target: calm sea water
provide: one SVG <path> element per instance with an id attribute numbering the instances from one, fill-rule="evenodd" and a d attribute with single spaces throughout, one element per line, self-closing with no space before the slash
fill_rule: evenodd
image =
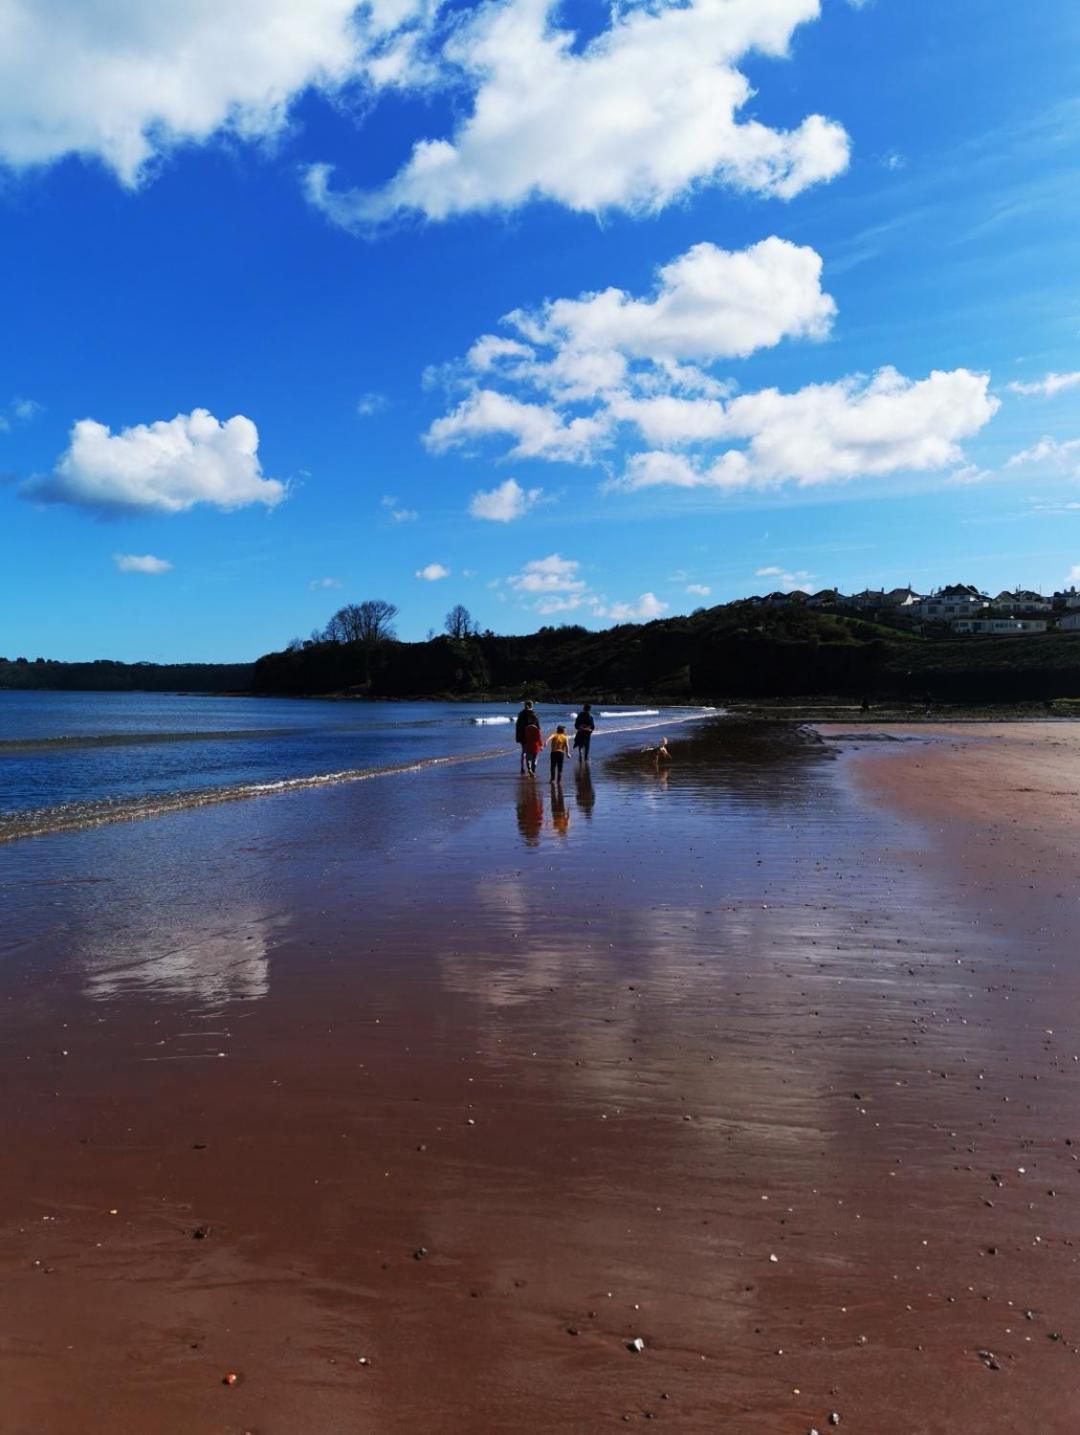
<path id="1" fill-rule="evenodd" d="M 117 816 L 133 815 L 237 797 L 286 786 L 355 779 L 368 773 L 471 758 L 504 750 L 513 757 L 513 708 L 492 704 L 382 703 L 213 697 L 181 694 L 36 692 L 0 694 L 0 839 L 91 824 Z M 649 728 L 702 715 L 703 709 L 597 708 L 598 734 Z M 545 734 L 559 721 L 571 726 L 573 713 L 564 707 L 539 707 Z"/>

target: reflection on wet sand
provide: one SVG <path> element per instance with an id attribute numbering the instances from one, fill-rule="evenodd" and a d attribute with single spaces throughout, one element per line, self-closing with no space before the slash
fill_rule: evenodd
<path id="1" fill-rule="evenodd" d="M 261 999 L 269 994 L 269 950 L 287 926 L 287 917 L 269 918 L 257 912 L 230 910 L 226 915 L 200 921 L 189 918 L 178 928 L 170 929 L 157 911 L 144 930 L 110 935 L 107 944 L 91 930 L 86 934 L 75 956 L 85 975 L 85 991 L 91 998 L 110 1001 L 144 992 L 151 995 L 192 998 L 202 1006 L 215 1007 L 232 1001 Z"/>

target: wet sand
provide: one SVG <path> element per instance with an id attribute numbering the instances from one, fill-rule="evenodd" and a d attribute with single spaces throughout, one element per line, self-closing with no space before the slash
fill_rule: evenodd
<path id="1" fill-rule="evenodd" d="M 19 1435 L 126 1435 L 594 1432 L 649 1420 L 677 1432 L 825 1432 L 830 1412 L 867 1435 L 1075 1431 L 1080 1423 L 1080 1126 L 1075 827 L 1080 729 L 1037 723 L 1008 731 L 917 728 L 911 742 L 737 745 L 719 754 L 677 734 L 672 772 L 598 753 L 591 782 L 568 780 L 562 802 L 502 760 L 16 843 L 0 852 L 0 1075 L 6 1100 L 0 1164 L 0 1429 Z"/>

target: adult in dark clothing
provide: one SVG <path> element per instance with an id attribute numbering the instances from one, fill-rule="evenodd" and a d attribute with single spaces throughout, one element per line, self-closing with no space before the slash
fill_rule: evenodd
<path id="1" fill-rule="evenodd" d="M 515 739 L 519 747 L 521 755 L 520 771 L 525 772 L 527 763 L 526 745 L 527 730 L 531 727 L 539 728 L 539 720 L 531 701 L 525 700 L 522 709 L 517 716 L 515 728 Z"/>
<path id="2" fill-rule="evenodd" d="M 578 752 L 579 761 L 588 761 L 592 734 L 595 729 L 595 722 L 591 710 L 591 704 L 586 703 L 576 717 L 575 722 L 575 736 L 574 745 Z"/>

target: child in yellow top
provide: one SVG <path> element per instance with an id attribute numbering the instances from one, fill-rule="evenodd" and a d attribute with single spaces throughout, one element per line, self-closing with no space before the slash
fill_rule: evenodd
<path id="1" fill-rule="evenodd" d="M 569 742 L 564 725 L 558 725 L 556 731 L 549 739 L 551 776 L 550 780 L 552 784 L 561 784 L 564 761 L 569 752 Z"/>

